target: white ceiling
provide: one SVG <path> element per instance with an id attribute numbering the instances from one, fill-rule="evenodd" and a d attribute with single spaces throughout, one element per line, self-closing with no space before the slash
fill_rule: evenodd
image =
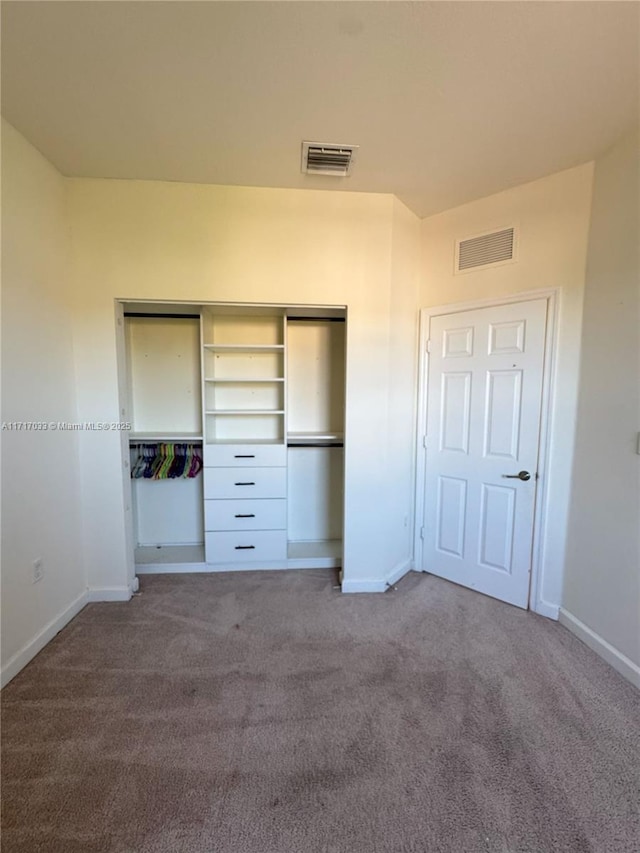
<path id="1" fill-rule="evenodd" d="M 422 217 L 592 159 L 615 141 L 638 116 L 640 4 L 632 2 L 259 2 L 2 2 L 2 114 L 66 175 L 394 193 Z M 301 140 L 359 144 L 360 148 L 352 176 L 340 179 L 300 174 Z"/>

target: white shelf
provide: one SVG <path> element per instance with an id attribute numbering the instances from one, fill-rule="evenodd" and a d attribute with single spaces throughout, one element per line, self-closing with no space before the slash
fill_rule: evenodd
<path id="1" fill-rule="evenodd" d="M 129 442 L 134 443 L 148 441 L 160 442 L 164 441 L 181 442 L 198 442 L 203 440 L 203 436 L 201 433 L 159 431 L 161 432 L 129 432 Z"/>
<path id="2" fill-rule="evenodd" d="M 250 384 L 284 382 L 284 377 L 260 378 L 223 378 L 205 377 L 204 382 L 215 383 L 244 384 Z"/>
<path id="3" fill-rule="evenodd" d="M 214 352 L 275 352 L 284 351 L 284 344 L 204 344 L 203 349 Z"/>
<path id="4" fill-rule="evenodd" d="M 284 445 L 285 443 L 284 439 L 280 438 L 273 439 L 237 438 L 226 438 L 224 439 L 216 439 L 211 441 L 207 441 L 207 445 L 211 446 L 212 445 Z"/>
<path id="5" fill-rule="evenodd" d="M 283 415 L 285 410 L 262 409 L 258 410 L 254 409 L 233 409 L 231 410 L 206 410 L 205 414 L 209 416 L 217 416 L 221 415 L 225 416 L 248 415 L 252 416 L 255 415 Z"/>
<path id="6" fill-rule="evenodd" d="M 329 447 L 332 442 L 342 442 L 344 439 L 344 432 L 339 432 L 318 431 L 320 432 L 291 432 L 287 433 L 287 442 L 294 442 L 297 444 L 313 444 L 326 443 Z"/>

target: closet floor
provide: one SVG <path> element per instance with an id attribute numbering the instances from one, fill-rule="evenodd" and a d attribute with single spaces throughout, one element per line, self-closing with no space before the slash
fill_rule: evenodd
<path id="1" fill-rule="evenodd" d="M 142 566 L 156 564 L 205 563 L 204 549 L 204 545 L 165 545 L 163 546 L 141 546 L 135 549 L 135 563 Z"/>

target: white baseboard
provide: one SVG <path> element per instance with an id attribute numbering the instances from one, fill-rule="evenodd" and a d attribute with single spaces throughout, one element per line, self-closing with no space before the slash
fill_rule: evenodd
<path id="1" fill-rule="evenodd" d="M 564 608 L 560 608 L 559 615 L 559 622 L 576 636 L 635 686 L 640 688 L 640 667 L 582 622 Z"/>
<path id="2" fill-rule="evenodd" d="M 346 579 L 342 581 L 342 593 L 357 593 L 384 592 L 412 569 L 412 560 L 408 559 L 398 564 L 384 579 Z"/>
<path id="3" fill-rule="evenodd" d="M 0 687 L 3 687 L 17 675 L 85 606 L 90 600 L 86 591 L 79 596 L 60 614 L 48 623 L 36 636 L 14 655 L 8 661 L 2 669 L 0 675 Z"/>
<path id="4" fill-rule="evenodd" d="M 549 603 L 543 600 L 540 600 L 531 606 L 531 610 L 539 615 L 541 615 L 553 620 L 557 621 L 559 618 L 560 607 Z"/>
<path id="5" fill-rule="evenodd" d="M 130 601 L 132 594 L 131 589 L 127 586 L 121 587 L 91 588 L 87 590 L 87 602 L 115 602 Z"/>
<path id="6" fill-rule="evenodd" d="M 169 574 L 198 573 L 211 572 L 211 568 L 204 562 L 196 563 L 154 563 L 136 564 L 135 569 L 136 575 L 157 574 Z"/>
<path id="7" fill-rule="evenodd" d="M 259 563 L 231 563 L 219 564 L 197 563 L 153 563 L 136 564 L 135 571 L 137 575 L 178 574 L 201 573 L 221 573 L 255 571 L 263 571 L 302 570 L 322 568 L 338 568 L 340 561 L 334 558 L 296 558 L 285 561 L 270 561 Z"/>
<path id="8" fill-rule="evenodd" d="M 397 582 L 406 574 L 413 569 L 413 562 L 410 558 L 403 561 L 396 566 L 389 574 L 386 579 L 386 583 L 389 587 Z"/>
<path id="9" fill-rule="evenodd" d="M 357 593 L 384 592 L 387 588 L 387 584 L 385 580 L 363 579 L 343 579 L 341 587 L 342 593 Z"/>

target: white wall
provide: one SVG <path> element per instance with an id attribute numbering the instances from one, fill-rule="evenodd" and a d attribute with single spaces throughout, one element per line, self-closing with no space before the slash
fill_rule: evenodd
<path id="1" fill-rule="evenodd" d="M 74 271 L 73 307 L 77 362 L 79 409 L 83 419 L 118 420 L 118 405 L 113 302 L 117 298 L 131 299 L 335 304 L 348 306 L 346 446 L 346 488 L 345 579 L 354 589 L 377 583 L 381 589 L 391 569 L 390 556 L 407 553 L 406 528 L 388 522 L 389 493 L 396 488 L 396 470 L 403 470 L 402 508 L 411 506 L 407 475 L 413 452 L 413 418 L 395 422 L 392 437 L 388 412 L 390 363 L 408 365 L 414 361 L 414 336 L 395 336 L 390 356 L 390 324 L 393 197 L 384 195 L 76 179 L 69 182 Z M 85 558 L 94 588 L 127 585 L 119 443 L 116 434 L 101 435 L 99 453 L 93 436 L 81 435 L 82 470 L 85 487 Z M 405 319 L 416 310 L 414 283 L 395 275 L 393 303 Z M 389 463 L 388 447 L 393 448 L 393 464 Z"/>
<path id="2" fill-rule="evenodd" d="M 636 128 L 596 162 L 592 213 L 587 266 L 577 430 L 563 609 L 596 636 L 590 640 L 602 640 L 636 666 L 636 681 L 640 685 L 640 499 L 640 457 L 636 452 L 637 433 L 640 428 L 640 269 L 638 255 L 640 240 L 639 201 L 640 179 L 640 142 Z"/>
<path id="3" fill-rule="evenodd" d="M 425 220 L 422 224 L 422 275 L 420 304 L 423 308 L 504 296 L 538 289 L 559 288 L 560 295 L 549 465 L 548 490 L 548 522 L 543 541 L 543 572 L 535 606 L 538 611 L 556 617 L 561 598 L 576 414 L 582 307 L 593 170 L 593 164 L 587 164 L 462 206 Z M 520 239 L 518 262 L 512 264 L 454 275 L 455 240 L 511 225 L 518 226 Z"/>
<path id="4" fill-rule="evenodd" d="M 393 207 L 389 309 L 389 355 L 388 432 L 387 457 L 389 489 L 386 498 L 386 516 L 390 531 L 402 531 L 401 537 L 389 534 L 387 563 L 399 572 L 413 556 L 415 450 L 409 455 L 402 451 L 408 426 L 411 426 L 412 443 L 415 449 L 415 433 L 417 393 L 417 372 L 418 298 L 420 271 L 420 220 L 401 202 L 394 198 Z"/>
<path id="5" fill-rule="evenodd" d="M 75 422 L 77 418 L 74 365 L 68 292 L 68 232 L 66 219 L 64 178 L 19 134 L 3 120 L 2 135 L 2 421 Z M 2 435 L 2 677 L 4 684 L 85 601 L 87 579 L 81 557 L 81 531 L 78 433 L 73 431 L 4 431 Z M 32 563 L 37 558 L 43 559 L 44 579 L 33 584 Z"/>

